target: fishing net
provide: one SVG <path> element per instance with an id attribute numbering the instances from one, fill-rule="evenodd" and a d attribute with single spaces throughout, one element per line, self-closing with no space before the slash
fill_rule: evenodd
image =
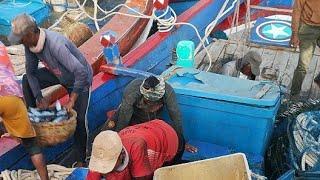
<path id="1" fill-rule="evenodd" d="M 320 100 L 309 99 L 309 100 L 302 102 L 288 102 L 281 105 L 279 112 L 276 118 L 276 121 L 273 136 L 265 158 L 266 174 L 270 179 L 275 179 L 291 169 L 295 169 L 298 173 L 296 174 L 302 177 L 311 177 L 316 174 L 313 172 L 303 171 L 300 165 L 303 154 L 302 150 L 304 146 L 303 142 L 307 144 L 311 142 L 304 138 L 311 137 L 313 132 L 314 137 L 317 136 L 317 126 L 311 126 L 316 129 L 311 130 L 311 134 L 308 134 L 309 130 L 301 134 L 305 141 L 300 139 L 298 145 L 299 149 L 296 148 L 296 141 L 300 133 L 296 133 L 296 139 L 292 136 L 294 131 L 292 128 L 292 124 L 295 124 L 295 130 L 299 127 L 302 122 L 306 125 L 312 119 L 317 122 L 320 117 L 320 112 L 316 111 L 320 109 Z M 307 157 L 308 163 L 305 170 L 310 170 L 310 157 Z M 311 153 L 313 158 L 311 162 L 315 165 L 315 154 Z M 310 119 L 306 121 L 308 116 Z M 302 112 L 304 114 L 299 116 Z M 300 130 L 304 132 L 304 129 Z"/>

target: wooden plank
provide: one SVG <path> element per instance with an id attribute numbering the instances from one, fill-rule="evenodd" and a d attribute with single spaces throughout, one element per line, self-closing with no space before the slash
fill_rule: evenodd
<path id="1" fill-rule="evenodd" d="M 262 57 L 261 55 L 262 61 L 260 67 L 266 67 L 271 68 L 273 67 L 274 59 L 275 61 L 276 51 L 268 49 L 265 49 L 263 52 Z"/>
<path id="2" fill-rule="evenodd" d="M 264 49 L 262 48 L 254 47 L 250 47 L 249 49 L 250 51 L 254 51 L 258 53 L 258 55 L 259 53 L 261 57 L 263 54 Z"/>
<path id="3" fill-rule="evenodd" d="M 287 63 L 286 68 L 284 72 L 281 84 L 285 86 L 288 90 L 288 94 L 290 92 L 291 84 L 292 84 L 292 80 L 294 73 L 295 70 L 298 64 L 299 58 L 299 53 L 290 53 L 289 62 Z"/>
<path id="4" fill-rule="evenodd" d="M 312 80 L 312 84 L 310 92 L 309 98 L 314 99 L 316 99 L 320 97 L 320 90 L 317 84 L 313 81 Z M 314 72 L 314 76 L 313 79 L 317 76 L 320 71 L 320 56 L 316 56 L 317 58 L 317 64 L 316 68 Z"/>
<path id="5" fill-rule="evenodd" d="M 309 96 L 313 81 L 315 75 L 315 71 L 317 66 L 318 58 L 317 56 L 313 56 L 313 57 L 307 70 L 307 72 L 301 87 L 300 96 L 304 98 L 308 98 Z"/>
<path id="6" fill-rule="evenodd" d="M 233 58 L 231 59 L 235 58 L 233 56 L 235 52 L 238 47 L 236 44 L 227 44 L 225 45 L 226 47 L 224 52 L 220 54 L 218 60 L 224 59 L 227 58 Z"/>
<path id="7" fill-rule="evenodd" d="M 242 58 L 249 50 L 249 48 L 246 44 L 242 43 L 239 43 L 237 48 L 234 54 L 233 58 L 236 59 Z"/>
<path id="8" fill-rule="evenodd" d="M 233 40 L 234 41 L 238 41 L 243 40 L 240 38 L 242 38 L 244 34 L 244 30 L 242 30 L 237 32 L 236 33 L 237 29 L 235 26 L 232 30 L 232 34 L 230 36 L 229 34 L 229 39 Z"/>
<path id="9" fill-rule="evenodd" d="M 222 49 L 225 43 L 219 40 L 215 42 L 213 42 L 207 46 L 207 50 L 208 50 L 212 58 L 213 59 L 214 59 L 216 52 L 220 52 Z M 207 53 L 205 49 L 203 49 L 196 55 L 195 60 L 195 67 L 199 67 L 203 64 L 209 63 L 209 58 L 207 57 Z M 219 54 L 218 55 L 219 57 Z"/>
<path id="10" fill-rule="evenodd" d="M 270 45 L 267 46 L 263 45 L 250 42 L 251 43 L 246 42 L 245 39 L 247 37 L 243 37 L 242 43 L 246 43 L 247 45 L 251 47 L 267 49 L 276 50 L 282 50 L 294 53 L 299 53 L 299 49 L 296 49 L 289 47 L 274 46 Z M 316 49 L 314 53 L 314 55 L 315 55 L 319 56 L 320 54 L 320 48 L 316 47 Z M 231 44 L 238 44 L 239 42 L 235 40 L 231 40 L 233 39 L 229 40 L 220 40 L 223 41 L 230 41 Z M 244 33 L 243 35 L 245 35 Z"/>
<path id="11" fill-rule="evenodd" d="M 260 73 L 259 80 L 277 80 L 271 76 L 270 76 L 272 72 L 269 72 L 270 70 L 273 71 L 273 65 L 275 60 L 276 52 L 276 51 L 268 49 L 265 49 L 263 52 L 262 57 L 261 55 L 262 61 L 260 65 Z"/>
<path id="12" fill-rule="evenodd" d="M 235 52 L 238 47 L 236 44 L 230 44 L 226 43 L 225 46 L 226 47 L 222 49 L 222 51 L 219 56 L 214 65 L 211 67 L 210 72 L 219 73 L 223 65 L 226 61 L 227 59 L 230 60 L 235 60 L 234 55 Z M 207 67 L 205 70 L 208 68 L 208 64 Z"/>
<path id="13" fill-rule="evenodd" d="M 218 41 L 211 44 L 208 50 L 211 56 L 212 60 L 212 66 L 210 67 L 213 67 L 215 63 L 218 59 L 220 55 L 224 50 L 225 44 L 225 42 L 218 40 Z M 201 66 L 201 64 L 205 64 L 206 66 L 204 70 L 208 70 L 207 69 L 209 66 L 209 59 L 206 55 L 200 64 Z M 204 49 L 203 51 L 205 51 Z"/>
<path id="14" fill-rule="evenodd" d="M 276 8 L 270 7 L 260 6 L 254 5 L 250 5 L 250 8 L 253 9 L 263 10 L 276 12 L 287 13 L 292 13 L 292 9 Z"/>
<path id="15" fill-rule="evenodd" d="M 277 81 L 280 82 L 282 81 L 283 75 L 289 60 L 290 54 L 289 52 L 284 51 L 280 50 L 279 52 L 278 50 L 274 59 L 273 68 L 274 69 L 278 72 L 278 77 Z"/>
<path id="16" fill-rule="evenodd" d="M 207 64 L 204 64 L 204 63 L 200 65 L 198 69 L 202 71 L 205 71 L 207 68 Z"/>
<path id="17" fill-rule="evenodd" d="M 205 50 L 203 49 L 195 55 L 195 67 L 197 67 L 201 65 L 202 63 L 203 65 L 203 60 L 207 54 Z M 211 44 L 206 47 L 209 48 Z"/>

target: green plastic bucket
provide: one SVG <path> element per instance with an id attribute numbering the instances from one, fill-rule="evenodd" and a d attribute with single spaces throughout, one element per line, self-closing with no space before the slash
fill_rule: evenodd
<path id="1" fill-rule="evenodd" d="M 177 57 L 177 66 L 186 67 L 193 67 L 194 63 L 194 56 L 195 46 L 193 42 L 191 41 L 180 41 L 177 45 L 176 51 Z"/>

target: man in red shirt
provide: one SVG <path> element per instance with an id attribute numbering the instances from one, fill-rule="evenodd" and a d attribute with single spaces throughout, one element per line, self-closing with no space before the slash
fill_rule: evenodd
<path id="1" fill-rule="evenodd" d="M 166 162 L 172 161 L 176 155 L 178 150 L 178 137 L 174 129 L 164 121 L 156 119 L 148 122 L 128 127 L 120 131 L 119 134 L 113 131 L 103 131 L 96 137 L 93 143 L 91 159 L 89 165 L 90 170 L 87 176 L 87 180 L 99 180 L 105 177 L 106 179 L 111 180 L 149 179 L 152 179 L 153 173 L 156 169 L 161 167 Z"/>

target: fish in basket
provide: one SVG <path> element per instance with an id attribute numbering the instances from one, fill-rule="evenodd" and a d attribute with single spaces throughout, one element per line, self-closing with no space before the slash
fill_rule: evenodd
<path id="1" fill-rule="evenodd" d="M 55 107 L 47 109 L 29 108 L 28 113 L 31 122 L 36 132 L 39 145 L 44 147 L 47 146 L 53 146 L 63 142 L 69 139 L 74 134 L 76 127 L 77 122 L 76 120 L 77 114 L 73 109 L 68 113 L 65 108 L 61 108 L 60 102 L 57 102 Z"/>

